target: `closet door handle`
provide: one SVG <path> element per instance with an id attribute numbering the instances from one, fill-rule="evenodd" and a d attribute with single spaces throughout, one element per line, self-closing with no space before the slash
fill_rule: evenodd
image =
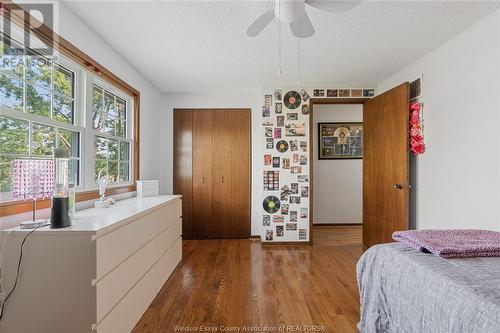
<path id="1" fill-rule="evenodd" d="M 205 181 L 205 177 L 202 177 L 202 182 L 204 185 Z"/>
<path id="2" fill-rule="evenodd" d="M 224 176 L 222 176 L 222 183 L 224 183 Z"/>

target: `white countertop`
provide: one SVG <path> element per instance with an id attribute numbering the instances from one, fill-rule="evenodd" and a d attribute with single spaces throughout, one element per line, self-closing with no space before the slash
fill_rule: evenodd
<path id="1" fill-rule="evenodd" d="M 75 217 L 70 227 L 56 229 L 52 229 L 48 226 L 37 229 L 35 233 L 44 232 L 87 232 L 92 233 L 95 237 L 99 237 L 128 223 L 140 217 L 148 214 L 152 211 L 161 207 L 166 206 L 180 199 L 181 195 L 162 195 L 158 196 L 141 198 L 135 197 L 119 201 L 108 208 L 92 208 L 83 210 L 76 212 Z M 4 231 L 8 232 L 28 232 L 34 229 L 21 229 L 18 227 Z"/>

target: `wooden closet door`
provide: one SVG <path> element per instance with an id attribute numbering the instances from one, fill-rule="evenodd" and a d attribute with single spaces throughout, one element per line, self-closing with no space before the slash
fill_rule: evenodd
<path id="1" fill-rule="evenodd" d="M 192 220 L 192 226 L 193 238 L 209 238 L 213 234 L 212 227 L 213 222 L 212 217 L 212 211 L 213 207 L 212 202 L 213 177 L 212 172 L 213 166 L 212 162 L 213 148 L 213 119 L 211 110 L 193 110 L 193 136 L 192 155 L 193 165 L 192 172 L 193 182 L 192 205 L 193 209 Z"/>
<path id="2" fill-rule="evenodd" d="M 213 110 L 213 178 L 214 182 L 213 193 L 213 218 L 209 231 L 209 238 L 235 238 L 233 231 L 232 211 L 235 209 L 234 204 L 235 198 L 233 198 L 231 193 L 233 180 L 232 176 L 233 172 L 232 161 L 231 157 L 235 154 L 233 146 L 234 136 L 232 117 L 233 112 L 229 110 Z"/>
<path id="3" fill-rule="evenodd" d="M 192 232 L 192 162 L 192 126 L 193 114 L 191 110 L 174 110 L 174 150 L 173 154 L 174 159 L 173 172 L 174 176 L 173 183 L 173 187 L 174 193 L 182 195 L 182 229 L 183 237 L 189 239 L 193 237 Z"/>
<path id="4" fill-rule="evenodd" d="M 246 238 L 250 237 L 250 196 L 251 168 L 250 164 L 251 158 L 251 114 L 250 110 L 232 110 L 229 119 L 231 124 L 230 129 L 232 133 L 232 139 L 230 143 L 232 152 L 230 156 L 232 173 L 231 176 L 231 222 L 230 233 L 233 238 Z"/>

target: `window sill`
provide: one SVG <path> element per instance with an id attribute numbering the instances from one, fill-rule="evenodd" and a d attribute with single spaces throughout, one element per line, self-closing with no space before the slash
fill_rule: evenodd
<path id="1" fill-rule="evenodd" d="M 32 201 L 29 200 L 25 201 L 16 201 L 12 200 L 10 201 L 0 202 L 0 217 L 8 216 L 23 213 L 28 212 L 32 210 Z M 136 184 L 128 184 L 126 185 L 118 185 L 106 189 L 106 196 L 111 196 L 124 193 L 136 191 Z M 79 202 L 91 200 L 99 198 L 99 190 L 83 190 L 76 193 L 76 201 Z M 37 200 L 37 209 L 49 208 L 51 204 L 51 199 L 46 199 L 44 200 Z"/>

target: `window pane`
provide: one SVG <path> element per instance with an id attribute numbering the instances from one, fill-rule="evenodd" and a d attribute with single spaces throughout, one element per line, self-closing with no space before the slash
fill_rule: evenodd
<path id="1" fill-rule="evenodd" d="M 0 103 L 4 106 L 17 110 L 23 110 L 23 81 L 10 76 L 4 74 L 0 74 Z"/>
<path id="2" fill-rule="evenodd" d="M 95 155 L 96 159 L 105 159 L 109 158 L 108 148 L 107 147 L 108 143 L 108 139 L 102 137 L 96 136 L 95 139 Z"/>
<path id="3" fill-rule="evenodd" d="M 119 118 L 117 119 L 116 128 L 116 136 L 119 136 L 125 138 L 127 137 L 126 133 L 127 125 L 126 121 L 123 120 Z"/>
<path id="4" fill-rule="evenodd" d="M 119 177 L 119 181 L 128 181 L 130 180 L 129 173 L 129 163 L 121 162 L 120 161 Z"/>
<path id="5" fill-rule="evenodd" d="M 59 147 L 63 148 L 68 149 L 70 153 L 70 157 L 79 157 L 79 133 L 77 132 L 72 131 L 68 130 L 60 129 L 58 130 L 59 138 L 59 144 L 58 142 Z"/>
<path id="6" fill-rule="evenodd" d="M 29 154 L 29 124 L 27 121 L 16 119 L 4 117 L 0 117 L 0 153 L 5 154 Z"/>
<path id="7" fill-rule="evenodd" d="M 94 86 L 93 91 L 93 102 L 92 106 L 93 118 L 93 128 L 99 130 L 99 131 L 103 131 L 104 127 L 104 122 L 105 120 L 103 108 L 103 98 L 102 89 L 96 86 Z"/>
<path id="8" fill-rule="evenodd" d="M 116 135 L 115 134 L 116 118 L 111 117 L 110 115 L 106 115 L 105 121 L 104 132 L 104 133 L 112 135 Z"/>
<path id="9" fill-rule="evenodd" d="M 8 192 L 12 191 L 12 161 L 15 159 L 2 156 L 0 156 L 0 192 Z"/>
<path id="10" fill-rule="evenodd" d="M 105 90 L 104 101 L 104 108 L 107 114 L 113 117 L 117 117 L 117 111 L 115 103 L 114 95 L 113 94 L 106 91 Z"/>
<path id="11" fill-rule="evenodd" d="M 51 103 L 50 90 L 40 87 L 29 84 L 27 84 L 27 88 L 26 92 L 27 98 L 27 111 L 34 114 L 46 117 L 50 117 L 51 113 L 50 111 L 51 107 Z"/>
<path id="12" fill-rule="evenodd" d="M 118 140 L 108 139 L 108 145 L 109 155 L 109 159 L 116 160 L 118 160 Z"/>
<path id="13" fill-rule="evenodd" d="M 108 161 L 108 180 L 112 182 L 117 182 L 118 180 L 118 162 L 112 161 Z"/>
<path id="14" fill-rule="evenodd" d="M 23 76 L 23 70 L 24 66 L 23 61 L 23 46 L 5 35 L 0 33 L 1 40 L 0 41 L 0 71 L 4 73 L 22 78 Z"/>
<path id="15" fill-rule="evenodd" d="M 70 71 L 59 65 L 55 64 L 54 67 L 54 92 L 61 95 L 71 98 L 75 97 L 74 96 L 74 73 Z"/>
<path id="16" fill-rule="evenodd" d="M 53 152 L 53 149 L 56 145 L 56 131 L 54 127 L 40 124 L 34 123 L 32 129 L 32 134 L 33 138 L 32 145 L 32 155 L 45 156 L 52 156 Z"/>
<path id="17" fill-rule="evenodd" d="M 120 142 L 120 160 L 125 161 L 129 161 L 130 159 L 129 153 L 130 149 L 130 144 L 127 142 Z"/>
<path id="18" fill-rule="evenodd" d="M 45 88 L 50 89 L 51 85 L 52 68 L 51 61 L 30 49 L 27 49 L 27 61 L 26 78 L 33 83 Z"/>
<path id="19" fill-rule="evenodd" d="M 95 163 L 94 176 L 96 181 L 98 178 L 98 177 L 100 170 L 104 169 L 103 174 L 106 174 L 107 170 L 107 161 L 105 160 L 96 160 Z"/>
<path id="20" fill-rule="evenodd" d="M 126 102 L 123 100 L 117 97 L 116 100 L 116 105 L 118 113 L 118 117 L 123 118 L 121 119 L 126 119 Z"/>
<path id="21" fill-rule="evenodd" d="M 79 172 L 79 160 L 75 159 L 70 159 L 69 162 L 69 183 L 72 183 L 76 185 L 74 186 L 78 186 L 79 184 L 79 176 L 78 178 Z"/>
<path id="22" fill-rule="evenodd" d="M 74 122 L 73 102 L 72 100 L 59 95 L 54 95 L 54 106 L 53 119 L 64 122 L 73 124 Z"/>

